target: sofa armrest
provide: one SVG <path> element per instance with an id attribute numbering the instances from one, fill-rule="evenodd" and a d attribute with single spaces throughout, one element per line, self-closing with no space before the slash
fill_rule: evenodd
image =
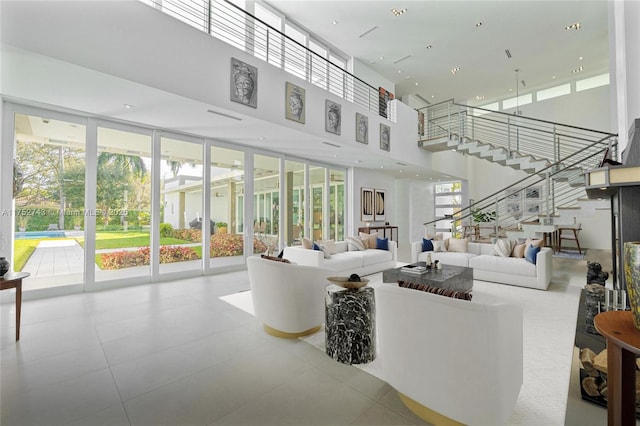
<path id="1" fill-rule="evenodd" d="M 283 257 L 299 265 L 314 266 L 319 267 L 324 256 L 323 252 L 318 250 L 306 249 L 302 247 L 285 247 Z"/>
<path id="2" fill-rule="evenodd" d="M 419 255 L 422 251 L 422 241 L 417 241 L 419 242 L 412 242 L 411 245 L 411 254 L 410 263 L 414 263 L 418 262 L 418 257 Z"/>
<path id="3" fill-rule="evenodd" d="M 397 242 L 389 240 L 388 243 L 388 248 L 392 255 L 392 259 L 397 262 Z"/>
<path id="4" fill-rule="evenodd" d="M 552 273 L 552 256 L 553 252 L 551 248 L 543 247 L 537 255 L 536 260 L 536 273 L 538 284 L 538 288 L 543 289 L 547 289 L 551 281 Z"/>

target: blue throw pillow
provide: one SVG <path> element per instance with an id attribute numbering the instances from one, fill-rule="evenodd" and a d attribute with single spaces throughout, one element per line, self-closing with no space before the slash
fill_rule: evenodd
<path id="1" fill-rule="evenodd" d="M 541 248 L 536 246 L 530 245 L 526 248 L 525 253 L 525 259 L 529 262 L 535 265 L 536 263 L 537 258 L 537 254 L 540 252 Z"/>
<path id="2" fill-rule="evenodd" d="M 433 251 L 434 247 L 433 246 L 432 240 L 423 238 L 422 241 L 422 252 L 431 251 Z"/>
<path id="3" fill-rule="evenodd" d="M 386 250 L 390 249 L 388 247 L 388 238 L 384 238 L 384 239 L 377 238 L 376 241 L 376 249 Z"/>
<path id="4" fill-rule="evenodd" d="M 312 248 L 314 250 L 321 251 L 321 250 L 318 244 L 314 242 Z"/>

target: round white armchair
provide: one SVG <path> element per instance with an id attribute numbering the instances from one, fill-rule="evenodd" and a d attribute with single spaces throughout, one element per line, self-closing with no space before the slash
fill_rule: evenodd
<path id="1" fill-rule="evenodd" d="M 262 321 L 266 332 L 277 337 L 293 338 L 314 333 L 318 330 L 325 320 L 324 302 L 325 292 L 325 287 L 330 284 L 326 278 L 332 275 L 331 271 L 318 267 L 297 265 L 293 264 L 264 259 L 258 256 L 252 256 L 247 259 L 247 265 L 255 315 Z"/>

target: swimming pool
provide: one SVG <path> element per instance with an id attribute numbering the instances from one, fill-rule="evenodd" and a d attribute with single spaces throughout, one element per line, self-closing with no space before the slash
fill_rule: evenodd
<path id="1" fill-rule="evenodd" d="M 15 239 L 30 239 L 51 238 L 62 238 L 66 237 L 65 231 L 27 231 L 23 232 L 15 232 Z"/>

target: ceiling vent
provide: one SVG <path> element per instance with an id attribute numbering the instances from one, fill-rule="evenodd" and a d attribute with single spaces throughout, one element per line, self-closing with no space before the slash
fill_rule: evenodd
<path id="1" fill-rule="evenodd" d="M 397 64 L 398 64 L 398 63 L 411 57 L 413 55 L 408 55 L 404 57 L 397 60 L 392 63 Z"/>
<path id="2" fill-rule="evenodd" d="M 506 55 L 510 60 L 512 56 L 510 51 L 508 50 L 510 49 L 506 49 L 505 52 Z"/>
<path id="3" fill-rule="evenodd" d="M 359 35 L 359 38 L 362 38 L 369 34 L 371 32 L 377 29 L 378 28 L 377 26 L 373 26 L 373 27 L 369 29 L 363 33 Z"/>
<path id="4" fill-rule="evenodd" d="M 207 112 L 217 115 L 227 118 L 235 120 L 242 121 L 242 118 L 237 117 L 220 112 L 208 109 Z"/>
<path id="5" fill-rule="evenodd" d="M 322 143 L 333 147 L 340 148 L 342 147 L 339 145 L 324 141 Z"/>

